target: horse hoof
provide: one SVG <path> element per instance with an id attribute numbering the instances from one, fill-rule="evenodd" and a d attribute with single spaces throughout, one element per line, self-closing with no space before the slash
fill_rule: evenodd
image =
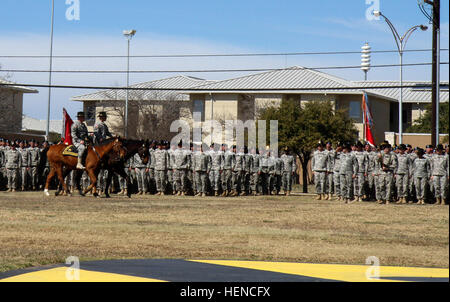
<path id="1" fill-rule="evenodd" d="M 44 194 L 45 196 L 49 197 L 50 195 L 47 189 L 46 191 L 45 189 Z"/>

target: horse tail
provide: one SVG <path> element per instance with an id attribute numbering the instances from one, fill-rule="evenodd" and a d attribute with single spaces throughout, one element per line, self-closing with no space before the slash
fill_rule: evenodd
<path id="1" fill-rule="evenodd" d="M 47 154 L 49 150 L 50 146 L 46 146 L 42 151 L 41 150 L 40 157 L 38 165 L 38 175 L 42 175 L 46 165 L 48 157 L 47 158 Z"/>

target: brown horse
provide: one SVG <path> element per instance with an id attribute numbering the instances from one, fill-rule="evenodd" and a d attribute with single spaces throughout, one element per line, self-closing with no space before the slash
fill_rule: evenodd
<path id="1" fill-rule="evenodd" d="M 125 157 L 126 151 L 123 147 L 122 141 L 118 138 L 111 138 L 98 145 L 92 146 L 88 146 L 85 164 L 86 171 L 91 181 L 90 186 L 82 194 L 78 180 L 77 183 L 77 188 L 81 195 L 83 195 L 92 190 L 94 196 L 98 195 L 96 191 L 97 179 L 98 174 L 103 161 L 111 155 L 119 156 L 121 159 Z M 50 165 L 50 172 L 47 178 L 44 193 L 49 196 L 48 188 L 52 178 L 56 175 L 63 187 L 64 195 L 70 194 L 64 180 L 64 174 L 66 174 L 73 170 L 76 170 L 77 161 L 77 157 L 71 156 L 64 156 L 63 152 L 67 147 L 68 145 L 60 144 L 51 146 L 43 150 L 41 154 L 41 163 L 45 163 L 47 159 Z"/>

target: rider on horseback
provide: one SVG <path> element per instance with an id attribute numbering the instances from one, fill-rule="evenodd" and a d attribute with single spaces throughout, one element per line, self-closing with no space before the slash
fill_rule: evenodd
<path id="1" fill-rule="evenodd" d="M 94 135 L 96 144 L 100 143 L 109 137 L 110 138 L 113 136 L 109 131 L 108 127 L 105 122 L 107 118 L 107 116 L 106 112 L 101 112 L 97 115 L 100 121 L 95 124 L 94 129 Z"/>
<path id="2" fill-rule="evenodd" d="M 89 139 L 88 134 L 88 130 L 85 124 L 84 125 L 85 116 L 84 112 L 77 112 L 77 120 L 72 124 L 71 129 L 71 133 L 74 146 L 78 149 L 78 162 L 76 168 L 82 170 L 86 168 L 82 164 L 82 160 L 84 153 L 86 149 L 86 143 Z"/>

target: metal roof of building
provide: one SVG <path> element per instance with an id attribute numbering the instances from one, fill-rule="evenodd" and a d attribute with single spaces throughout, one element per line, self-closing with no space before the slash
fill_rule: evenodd
<path id="1" fill-rule="evenodd" d="M 403 89 L 403 102 L 408 103 L 422 103 L 431 102 L 431 83 L 422 81 L 404 81 L 403 84 L 405 86 L 415 86 L 415 88 L 407 87 Z M 400 86 L 400 81 L 358 81 L 353 83 L 362 87 L 366 90 L 383 96 L 397 101 L 400 96 L 400 89 L 398 88 L 365 89 L 371 87 L 394 86 Z M 441 82 L 440 97 L 440 102 L 449 102 L 449 95 L 448 82 Z"/>
<path id="2" fill-rule="evenodd" d="M 129 91 L 129 100 L 165 101 L 170 100 L 182 101 L 189 100 L 189 96 L 178 91 L 178 89 L 186 89 L 203 84 L 213 82 L 189 76 L 180 75 L 164 79 L 135 84 L 129 87 L 134 89 Z M 126 89 L 112 89 L 110 90 L 104 90 L 89 94 L 78 96 L 71 98 L 72 101 L 94 101 L 117 100 L 126 100 Z M 137 89 L 150 89 L 152 88 L 158 90 L 134 90 Z"/>
<path id="3" fill-rule="evenodd" d="M 41 120 L 37 119 L 24 115 L 22 117 L 22 131 L 32 131 L 45 132 L 46 130 L 46 125 L 47 121 L 45 120 Z M 49 128 L 49 132 L 54 133 L 61 133 L 62 129 L 63 121 L 61 120 L 50 120 Z"/>
<path id="4" fill-rule="evenodd" d="M 39 91 L 35 89 L 30 88 L 21 86 L 19 85 L 15 85 L 16 83 L 9 81 L 6 80 L 0 77 L 0 83 L 0 88 L 9 89 L 19 91 L 25 93 L 39 93 Z M 3 84 L 9 85 L 7 86 L 1 86 Z"/>

